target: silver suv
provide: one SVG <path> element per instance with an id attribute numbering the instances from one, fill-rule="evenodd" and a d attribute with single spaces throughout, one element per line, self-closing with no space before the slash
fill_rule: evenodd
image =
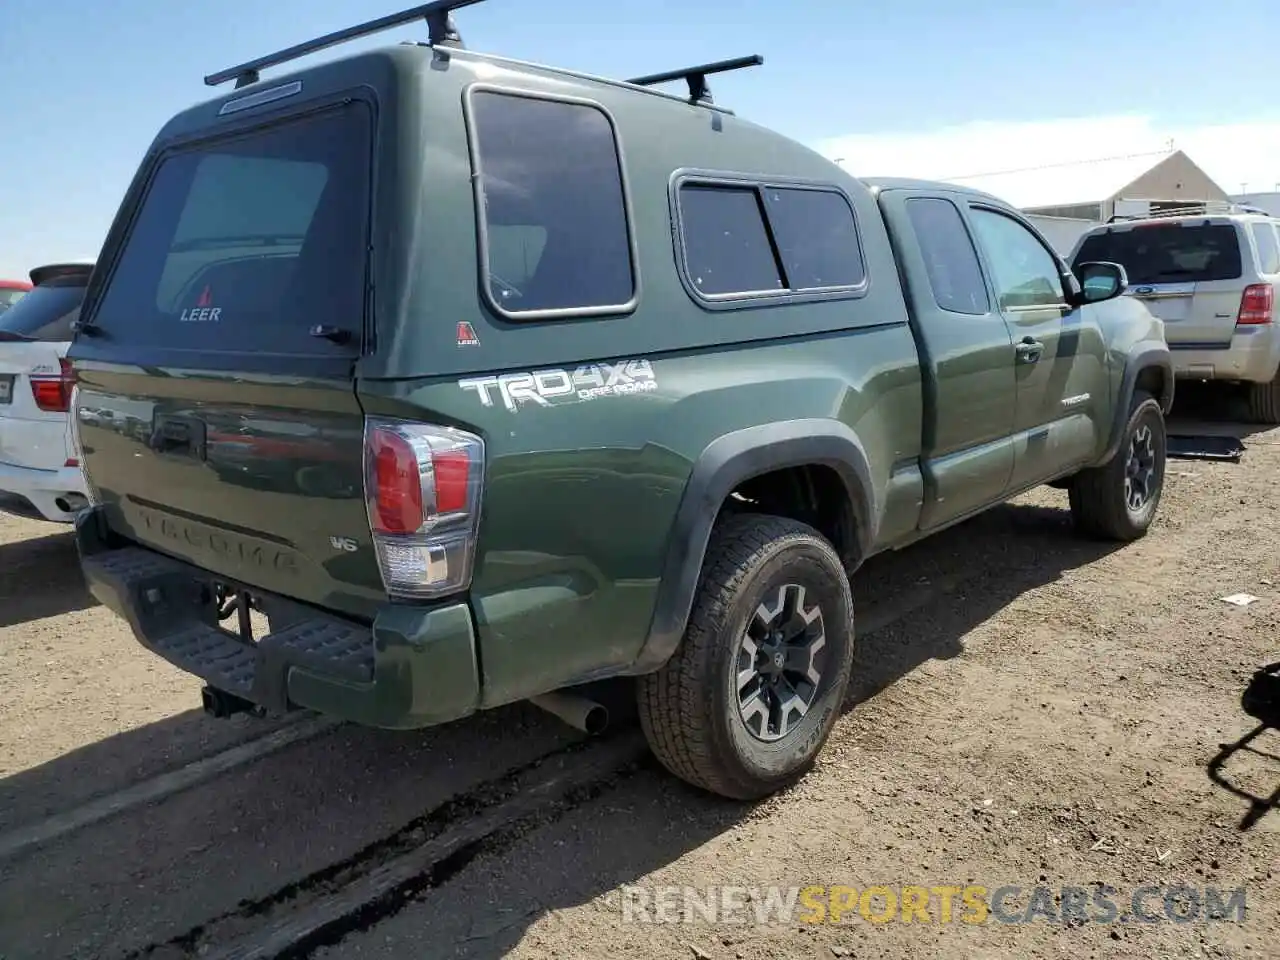
<path id="1" fill-rule="evenodd" d="M 1069 257 L 1073 266 L 1094 260 L 1122 263 L 1128 275 L 1127 294 L 1144 301 L 1152 313 L 1163 320 L 1177 378 L 1186 380 L 1227 381 L 1246 385 L 1251 416 L 1261 423 L 1280 424 L 1280 332 L 1276 326 L 1276 289 L 1280 282 L 1280 220 L 1225 204 L 1218 213 L 1206 205 L 1190 212 L 1183 210 L 1131 220 L 1101 224 L 1083 233 Z"/>

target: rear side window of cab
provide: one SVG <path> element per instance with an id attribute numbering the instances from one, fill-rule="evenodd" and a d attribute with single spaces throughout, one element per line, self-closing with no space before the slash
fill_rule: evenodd
<path id="1" fill-rule="evenodd" d="M 674 184 L 677 254 L 686 287 L 693 298 L 707 307 L 724 308 L 862 296 L 867 291 L 868 277 L 854 209 L 845 194 L 833 186 L 725 178 L 700 174 L 677 175 Z"/>
<path id="2" fill-rule="evenodd" d="M 482 288 L 492 309 L 511 321 L 619 315 L 631 312 L 639 300 L 639 282 L 627 181 L 616 125 L 606 110 L 596 103 L 480 84 L 469 88 L 466 105 L 478 222 L 478 245 Z"/>

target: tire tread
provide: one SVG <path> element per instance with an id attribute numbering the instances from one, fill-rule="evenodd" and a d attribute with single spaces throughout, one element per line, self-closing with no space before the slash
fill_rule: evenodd
<path id="1" fill-rule="evenodd" d="M 713 742 L 713 714 L 705 692 L 705 666 L 714 656 L 714 648 L 739 591 L 765 556 L 798 542 L 820 547 L 838 568 L 842 566 L 832 546 L 812 527 L 789 518 L 756 514 L 731 514 L 716 525 L 700 577 L 698 591 L 681 644 L 662 669 L 637 679 L 637 706 L 642 730 L 657 760 L 677 777 L 711 792 L 740 799 L 755 799 L 796 779 L 805 771 L 800 771 L 762 790 L 759 784 L 745 781 L 718 755 Z M 847 683 L 847 675 L 836 679 L 842 686 Z M 851 593 L 846 599 L 852 612 Z"/>
<path id="2" fill-rule="evenodd" d="M 1251 384 L 1248 395 L 1248 405 L 1250 418 L 1256 423 L 1271 425 L 1280 424 L 1280 375 L 1268 382 Z"/>
<path id="3" fill-rule="evenodd" d="M 1094 538 L 1122 541 L 1130 541 L 1145 535 L 1147 527 L 1138 528 L 1130 518 L 1121 497 L 1115 492 L 1123 479 L 1124 459 L 1129 430 L 1134 418 L 1142 407 L 1148 404 L 1158 405 L 1154 397 L 1145 391 L 1136 391 L 1131 401 L 1124 439 L 1121 447 L 1110 461 L 1098 467 L 1083 470 L 1075 476 L 1069 488 L 1069 502 L 1072 515 L 1080 531 Z"/>

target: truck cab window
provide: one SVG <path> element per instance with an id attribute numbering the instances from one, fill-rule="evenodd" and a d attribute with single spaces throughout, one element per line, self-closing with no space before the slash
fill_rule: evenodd
<path id="1" fill-rule="evenodd" d="M 974 246 L 957 208 L 949 201 L 937 198 L 911 198 L 905 205 L 924 260 L 927 274 L 937 307 L 945 311 L 974 315 L 984 315 L 990 312 L 990 301 Z"/>
<path id="2" fill-rule="evenodd" d="M 1035 235 L 1013 218 L 986 209 L 972 208 L 971 215 L 978 238 L 990 262 L 1001 310 L 1063 306 L 1065 297 L 1057 265 L 1053 257 Z"/>

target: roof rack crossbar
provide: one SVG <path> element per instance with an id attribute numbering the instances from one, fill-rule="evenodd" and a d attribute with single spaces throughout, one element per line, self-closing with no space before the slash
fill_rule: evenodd
<path id="1" fill-rule="evenodd" d="M 419 20 L 426 20 L 429 30 L 429 42 L 434 46 L 462 46 L 461 37 L 455 26 L 451 15 L 453 11 L 478 3 L 483 0 L 435 0 L 435 2 L 424 4 L 328 34 L 206 76 L 203 82 L 209 86 L 218 86 L 234 78 L 237 89 L 258 81 L 262 69 L 282 64 L 336 45 Z"/>
<path id="2" fill-rule="evenodd" d="M 710 104 L 714 102 L 706 79 L 708 75 L 762 65 L 764 61 L 762 56 L 757 54 L 635 78 L 626 82 L 639 86 L 650 86 L 681 79 L 686 80 L 689 88 L 689 102 L 695 104 Z"/>

